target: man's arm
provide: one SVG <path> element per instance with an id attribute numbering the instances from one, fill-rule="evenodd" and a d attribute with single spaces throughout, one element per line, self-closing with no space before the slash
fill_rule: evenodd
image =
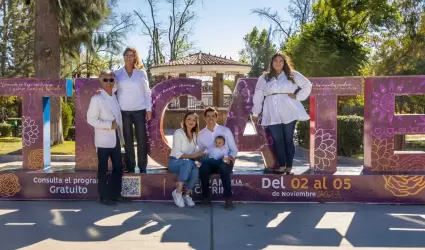
<path id="1" fill-rule="evenodd" d="M 235 159 L 238 153 L 238 150 L 233 134 L 230 129 L 226 127 L 225 138 L 226 136 L 227 145 L 230 151 L 229 154 L 231 156 Z"/>
<path id="2" fill-rule="evenodd" d="M 202 135 L 201 132 L 197 137 L 197 142 L 198 148 L 201 152 L 202 151 L 206 150 L 206 148 L 204 144 L 203 144 L 201 139 Z"/>
<path id="3" fill-rule="evenodd" d="M 112 121 L 106 121 L 99 118 L 100 114 L 99 110 L 100 106 L 100 101 L 98 96 L 93 96 L 91 99 L 88 109 L 87 114 L 87 122 L 92 126 L 95 128 L 104 129 L 111 129 L 112 127 Z"/>

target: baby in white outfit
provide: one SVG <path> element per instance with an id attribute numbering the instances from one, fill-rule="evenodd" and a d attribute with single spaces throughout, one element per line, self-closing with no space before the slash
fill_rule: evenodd
<path id="1" fill-rule="evenodd" d="M 214 145 L 214 146 L 210 148 L 205 150 L 205 152 L 208 156 L 210 158 L 214 158 L 212 159 L 218 160 L 222 159 L 225 163 L 228 159 L 229 149 L 225 144 L 225 138 L 222 136 L 218 136 L 215 138 Z"/>

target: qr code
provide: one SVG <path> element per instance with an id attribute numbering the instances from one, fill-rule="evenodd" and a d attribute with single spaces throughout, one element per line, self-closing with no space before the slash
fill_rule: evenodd
<path id="1" fill-rule="evenodd" d="M 140 198 L 141 196 L 141 177 L 139 176 L 123 176 L 122 181 L 122 190 L 121 194 L 123 197 L 136 198 Z"/>

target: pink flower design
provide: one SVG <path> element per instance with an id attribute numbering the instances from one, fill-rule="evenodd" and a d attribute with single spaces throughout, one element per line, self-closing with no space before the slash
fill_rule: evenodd
<path id="1" fill-rule="evenodd" d="M 315 162 L 314 162 L 316 171 L 317 170 L 323 170 L 331 165 L 331 160 L 334 160 L 336 157 L 336 151 L 337 151 L 335 146 L 336 142 L 333 138 L 332 140 L 330 133 L 324 133 L 323 129 L 320 129 L 316 131 L 314 139 L 315 141 Z"/>
<path id="2" fill-rule="evenodd" d="M 35 120 L 30 117 L 27 117 L 23 116 L 22 121 L 22 126 L 23 142 L 23 146 L 25 147 L 29 147 L 30 145 L 35 143 L 35 142 L 38 138 L 39 131 L 38 129 L 38 125 L 35 124 Z"/>

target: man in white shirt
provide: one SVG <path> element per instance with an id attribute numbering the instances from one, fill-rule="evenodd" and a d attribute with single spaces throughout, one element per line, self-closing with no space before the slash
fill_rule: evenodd
<path id="1" fill-rule="evenodd" d="M 105 71 L 99 76 L 101 87 L 100 92 L 92 97 L 87 112 L 87 120 L 90 125 L 94 127 L 95 131 L 95 144 L 98 156 L 98 190 L 101 203 L 107 205 L 114 205 L 116 201 L 122 200 L 121 194 L 122 174 L 122 168 L 121 143 L 123 143 L 122 119 L 120 109 L 116 98 L 113 92 L 113 87 L 115 82 L 115 78 L 113 73 L 109 71 Z M 108 159 L 111 158 L 113 168 L 111 181 L 108 180 L 106 175 L 108 171 Z"/>
<path id="2" fill-rule="evenodd" d="M 231 176 L 234 164 L 238 151 L 233 134 L 229 128 L 217 124 L 218 113 L 215 108 L 209 107 L 204 112 L 204 118 L 206 122 L 206 127 L 200 133 L 198 137 L 198 145 L 201 151 L 208 149 L 214 146 L 214 141 L 217 136 L 223 136 L 225 139 L 225 145 L 229 150 L 229 154 L 225 163 L 222 159 L 217 160 L 210 158 L 203 159 L 199 172 L 199 176 L 202 187 L 203 205 L 209 205 L 211 202 L 210 197 L 209 182 L 211 174 L 219 173 L 222 183 L 224 192 L 223 193 L 225 201 L 225 209 L 233 209 L 231 180 Z"/>

